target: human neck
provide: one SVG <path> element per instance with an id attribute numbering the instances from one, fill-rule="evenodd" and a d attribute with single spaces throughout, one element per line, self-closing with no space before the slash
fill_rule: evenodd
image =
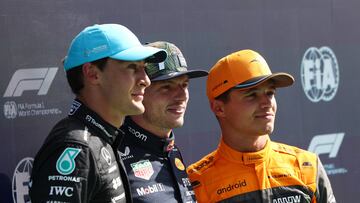
<path id="1" fill-rule="evenodd" d="M 224 141 L 228 146 L 237 151 L 242 152 L 256 152 L 262 150 L 265 146 L 269 138 L 269 135 L 251 136 L 232 135 L 224 134 L 223 132 L 222 136 Z"/>
<path id="2" fill-rule="evenodd" d="M 96 113 L 104 120 L 112 125 L 117 128 L 119 128 L 123 123 L 125 116 L 119 113 L 115 110 L 112 110 L 108 103 L 99 97 L 95 96 L 97 95 L 92 94 L 91 96 L 89 95 L 78 95 L 77 98 L 89 108 Z"/>
<path id="3" fill-rule="evenodd" d="M 136 116 L 131 116 L 131 119 L 138 125 L 142 128 L 150 132 L 154 135 L 161 138 L 167 138 L 170 136 L 172 129 L 161 128 L 154 125 L 146 121 L 142 115 L 134 115 Z"/>

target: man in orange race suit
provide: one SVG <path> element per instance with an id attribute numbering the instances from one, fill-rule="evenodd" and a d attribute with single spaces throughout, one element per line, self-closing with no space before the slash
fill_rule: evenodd
<path id="1" fill-rule="evenodd" d="M 277 88 L 293 85 L 294 80 L 292 76 L 286 73 L 272 73 L 264 58 L 256 52 L 251 50 L 243 50 L 231 54 L 219 60 L 210 70 L 207 82 L 207 95 L 210 102 L 211 109 L 215 114 L 220 125 L 222 137 L 217 149 L 189 167 L 188 171 L 198 203 L 221 202 L 262 203 L 281 203 L 286 202 L 299 203 L 331 203 L 336 202 L 329 180 L 317 155 L 299 148 L 271 141 L 269 136 L 273 131 L 277 106 L 275 98 L 275 93 Z"/>

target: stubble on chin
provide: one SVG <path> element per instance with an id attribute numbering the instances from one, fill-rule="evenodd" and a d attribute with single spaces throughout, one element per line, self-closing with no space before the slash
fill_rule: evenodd
<path id="1" fill-rule="evenodd" d="M 133 106 L 127 109 L 129 112 L 128 116 L 129 115 L 139 115 L 144 113 L 145 109 L 144 105 L 141 103 L 135 103 L 137 104 L 133 104 Z"/>

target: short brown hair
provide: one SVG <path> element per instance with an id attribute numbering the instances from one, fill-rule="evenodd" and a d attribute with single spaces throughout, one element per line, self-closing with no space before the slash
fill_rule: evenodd
<path id="1" fill-rule="evenodd" d="M 83 81 L 82 65 L 76 67 L 69 69 L 71 70 L 66 71 L 66 75 L 68 83 L 71 88 L 72 92 L 76 95 L 79 95 L 81 90 L 84 86 Z M 103 71 L 106 65 L 108 58 L 108 57 L 100 59 L 90 62 L 92 64 L 96 66 L 102 71 Z"/>

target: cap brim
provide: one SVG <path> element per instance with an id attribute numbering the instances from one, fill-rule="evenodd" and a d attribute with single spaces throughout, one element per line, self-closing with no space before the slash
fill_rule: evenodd
<path id="1" fill-rule="evenodd" d="M 275 73 L 270 75 L 257 77 L 250 80 L 244 82 L 235 86 L 234 88 L 240 89 L 244 89 L 254 87 L 259 85 L 269 80 L 271 80 L 274 82 L 274 86 L 277 88 L 280 87 L 284 87 L 291 86 L 294 82 L 295 81 L 293 77 L 289 74 L 285 73 Z"/>
<path id="2" fill-rule="evenodd" d="M 208 74 L 208 72 L 207 71 L 199 70 L 187 70 L 189 71 L 172 72 L 153 78 L 150 78 L 151 81 L 158 81 L 171 79 L 177 77 L 184 75 L 188 75 L 189 79 L 191 78 L 195 78 L 207 76 Z"/>
<path id="3" fill-rule="evenodd" d="M 125 50 L 109 57 L 113 59 L 127 61 L 139 61 L 144 60 L 147 62 L 154 63 L 158 63 L 162 62 L 166 59 L 167 55 L 167 53 L 165 50 L 152 47 L 142 46 L 136 46 L 138 47 L 133 47 Z"/>

